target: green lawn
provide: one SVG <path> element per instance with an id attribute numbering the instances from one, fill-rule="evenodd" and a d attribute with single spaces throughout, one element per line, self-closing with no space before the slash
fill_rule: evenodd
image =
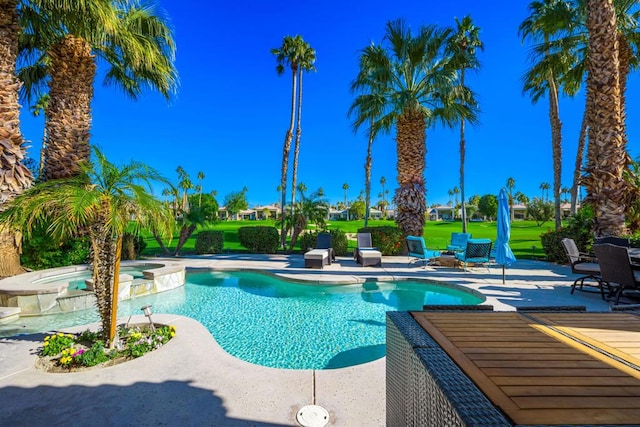
<path id="1" fill-rule="evenodd" d="M 548 222 L 539 228 L 534 221 L 516 221 L 512 223 L 510 245 L 517 258 L 532 258 L 533 254 L 537 259 L 544 259 L 544 254 L 540 240 L 540 235 L 553 227 L 553 222 Z M 424 236 L 427 246 L 431 249 L 444 249 L 449 242 L 451 233 L 461 231 L 461 222 L 434 222 L 428 221 L 425 226 Z M 264 221 L 224 221 L 214 225 L 210 229 L 224 231 L 224 251 L 238 252 L 247 251 L 239 244 L 237 229 L 242 226 L 254 226 L 259 225 L 274 226 L 274 221 L 268 220 Z M 495 242 L 496 236 L 496 222 L 471 222 L 468 226 L 468 230 L 474 238 L 488 238 Z M 333 221 L 328 224 L 330 229 L 340 229 L 346 233 L 356 233 L 358 229 L 363 227 L 364 221 Z M 151 237 L 146 237 L 147 246 L 143 255 L 154 255 L 161 252 L 157 242 Z M 181 252 L 186 253 L 193 252 L 197 231 L 186 243 Z M 369 221 L 369 226 L 395 225 L 394 221 L 380 220 Z M 350 241 L 349 248 L 353 250 L 356 241 Z M 172 242 L 171 247 L 175 247 L 177 236 Z M 535 245 L 535 252 L 531 249 Z"/>

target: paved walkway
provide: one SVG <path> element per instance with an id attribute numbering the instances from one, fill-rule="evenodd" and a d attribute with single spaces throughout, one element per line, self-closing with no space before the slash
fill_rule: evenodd
<path id="1" fill-rule="evenodd" d="M 33 367 L 43 334 L 0 339 L 0 425 L 55 425 L 65 423 L 113 426 L 295 426 L 297 410 L 306 405 L 317 404 L 329 410 L 331 426 L 385 426 L 385 359 L 347 368 L 331 370 L 287 370 L 268 368 L 247 363 L 226 354 L 201 324 L 187 317 L 155 314 L 154 321 L 176 325 L 178 333 L 166 346 L 139 359 L 108 368 L 69 374 L 46 374 Z M 502 283 L 501 267 L 462 269 L 435 267 L 407 266 L 407 257 L 384 257 L 382 267 L 359 267 L 351 258 L 343 258 L 322 270 L 304 269 L 302 255 L 216 255 L 216 256 L 181 259 L 188 267 L 243 270 L 264 269 L 299 281 L 360 283 L 367 279 L 390 280 L 401 278 L 421 278 L 444 283 L 461 285 L 483 294 L 496 310 L 513 310 L 516 306 L 550 305 L 585 305 L 589 311 L 609 311 L 609 306 L 596 293 L 577 292 L 570 296 L 569 288 L 574 279 L 568 267 L 533 261 L 520 261 L 506 270 L 506 284 Z"/>

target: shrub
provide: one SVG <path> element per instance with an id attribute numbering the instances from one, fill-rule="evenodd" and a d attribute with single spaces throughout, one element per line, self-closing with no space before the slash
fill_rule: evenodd
<path id="1" fill-rule="evenodd" d="M 363 233 L 369 232 L 372 236 L 372 242 L 373 246 L 378 248 L 383 255 L 397 255 L 405 252 L 404 236 L 401 230 L 394 226 L 382 226 L 378 227 L 368 227 L 359 229 L 358 232 Z"/>
<path id="2" fill-rule="evenodd" d="M 263 226 L 247 226 L 238 228 L 238 237 L 241 245 L 248 249 L 251 253 L 276 253 L 279 246 L 279 236 L 278 231 L 275 227 Z"/>
<path id="3" fill-rule="evenodd" d="M 297 241 L 303 253 L 314 247 L 317 238 L 318 232 L 316 231 L 308 231 L 299 236 Z"/>
<path id="4" fill-rule="evenodd" d="M 89 255 L 89 243 L 87 238 L 71 239 L 61 243 L 52 241 L 45 230 L 37 229 L 28 237 L 23 240 L 23 251 L 21 255 L 21 264 L 35 270 L 87 263 Z"/>
<path id="5" fill-rule="evenodd" d="M 551 230 L 541 235 L 541 241 L 548 261 L 559 263 L 567 263 L 568 261 L 565 250 L 561 242 L 563 238 L 570 238 L 574 240 L 578 248 L 582 252 L 589 252 L 593 242 L 592 232 L 593 222 L 593 211 L 587 206 L 583 206 L 574 216 L 569 219 L 567 226 L 557 230 Z"/>
<path id="6" fill-rule="evenodd" d="M 337 256 L 346 256 L 348 243 L 346 235 L 342 230 L 336 229 L 334 230 L 327 230 L 326 232 L 330 233 L 332 237 L 332 246 L 334 250 L 334 254 Z M 298 243 L 302 252 L 306 252 L 310 249 L 315 247 L 318 234 L 318 231 L 308 231 L 300 236 L 298 239 Z"/>
<path id="7" fill-rule="evenodd" d="M 224 232 L 218 230 L 214 231 L 210 230 L 208 231 L 203 231 L 199 232 L 196 239 L 195 248 L 195 252 L 198 254 L 216 254 L 221 253 L 223 249 L 224 239 Z"/>

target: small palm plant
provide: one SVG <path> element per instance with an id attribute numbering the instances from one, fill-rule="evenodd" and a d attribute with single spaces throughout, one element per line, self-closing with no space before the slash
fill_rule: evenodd
<path id="1" fill-rule="evenodd" d="M 98 148 L 93 147 L 94 161 L 82 163 L 80 175 L 70 178 L 43 182 L 26 191 L 9 204 L 8 208 L 0 217 L 0 223 L 22 230 L 27 236 L 37 227 L 45 227 L 52 238 L 59 240 L 86 234 L 90 238 L 94 285 L 98 311 L 106 339 L 113 345 L 115 332 L 117 309 L 117 290 L 122 239 L 125 229 L 137 235 L 142 228 L 152 228 L 165 235 L 171 235 L 174 220 L 169 209 L 147 191 L 153 181 L 167 183 L 155 170 L 139 162 L 133 162 L 122 167 L 112 164 Z"/>

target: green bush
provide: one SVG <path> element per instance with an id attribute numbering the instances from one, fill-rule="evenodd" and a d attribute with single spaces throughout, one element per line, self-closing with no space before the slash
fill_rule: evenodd
<path id="1" fill-rule="evenodd" d="M 569 219 L 567 226 L 557 230 L 551 230 L 541 235 L 541 241 L 548 261 L 565 264 L 568 263 L 567 255 L 561 242 L 563 238 L 570 238 L 574 240 L 580 252 L 590 252 L 593 242 L 593 236 L 592 232 L 593 222 L 593 211 L 587 206 L 583 206 L 574 216 Z"/>
<path id="2" fill-rule="evenodd" d="M 326 231 L 332 235 L 331 245 L 336 256 L 343 256 L 347 254 L 347 245 L 348 243 L 346 235 L 342 230 L 335 229 Z M 298 237 L 298 243 L 303 253 L 315 247 L 319 232 L 317 231 L 309 231 Z"/>
<path id="3" fill-rule="evenodd" d="M 238 228 L 238 237 L 241 245 L 253 253 L 276 253 L 279 246 L 279 236 L 278 231 L 275 227 L 263 226 L 248 226 Z"/>
<path id="4" fill-rule="evenodd" d="M 383 226 L 379 227 L 370 227 L 362 228 L 357 231 L 360 233 L 371 233 L 373 246 L 378 248 L 383 255 L 398 255 L 405 252 L 404 236 L 401 230 L 394 226 Z"/>
<path id="5" fill-rule="evenodd" d="M 221 253 L 223 249 L 224 239 L 224 232 L 217 230 L 210 230 L 208 231 L 203 231 L 199 232 L 196 239 L 195 248 L 195 252 L 198 254 L 216 254 Z"/>
<path id="6" fill-rule="evenodd" d="M 36 230 L 27 238 L 23 238 L 23 250 L 21 256 L 21 262 L 23 266 L 36 270 L 87 263 L 89 260 L 89 242 L 87 238 L 70 239 L 62 243 L 53 241 L 45 230 Z"/>

